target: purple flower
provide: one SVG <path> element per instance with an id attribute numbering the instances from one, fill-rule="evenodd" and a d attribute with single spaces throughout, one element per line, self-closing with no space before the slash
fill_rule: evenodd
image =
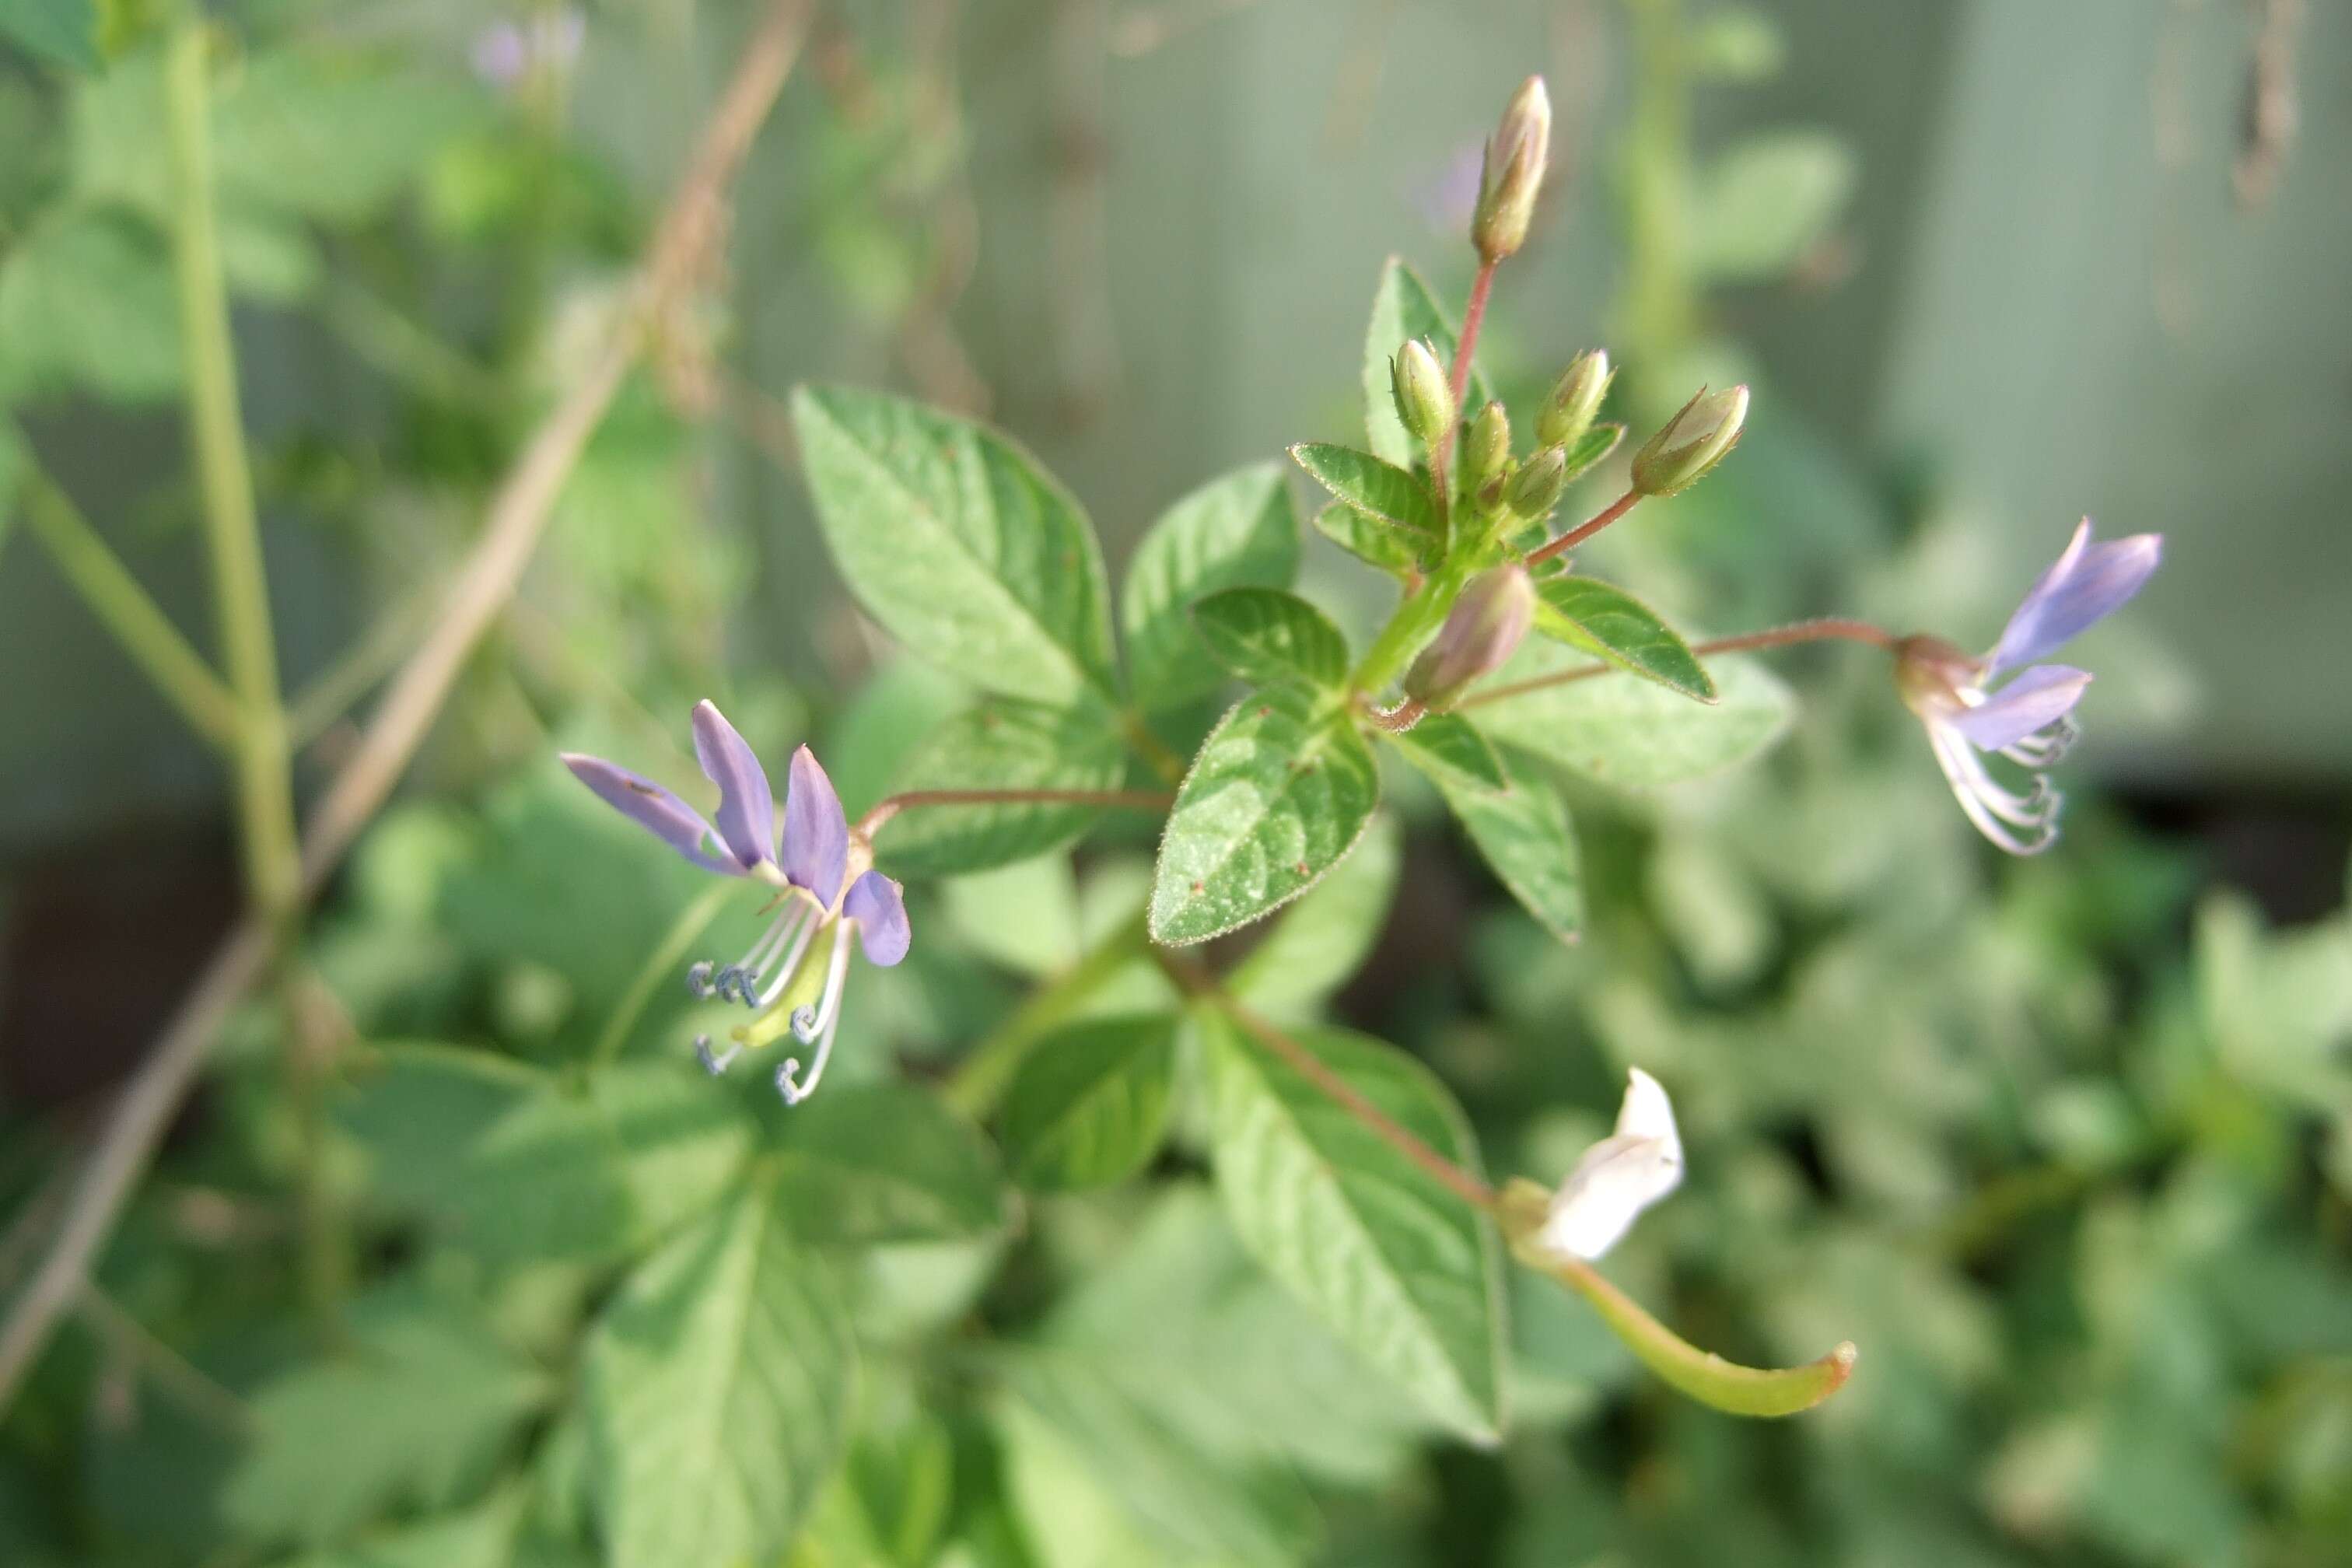
<path id="1" fill-rule="evenodd" d="M 1993 843 L 2013 855 L 2037 854 L 2055 841 L 2062 798 L 2042 772 L 2057 762 L 2080 734 L 2071 714 L 2093 677 L 2069 666 L 2035 663 L 2131 599 L 2160 562 L 2161 538 L 2149 533 L 2094 544 L 2090 521 L 2085 517 L 2062 556 L 2027 593 L 1990 654 L 1974 659 L 1949 643 L 1928 636 L 1906 638 L 1897 647 L 1897 682 L 1906 703 L 1924 722 L 1939 765 L 1970 821 Z M 2020 795 L 1996 780 L 1980 753 L 1996 755 L 2031 773 L 2031 789 Z"/>
<path id="2" fill-rule="evenodd" d="M 688 969 L 688 987 L 698 996 L 740 1000 L 761 1017 L 733 1032 L 734 1044 L 714 1055 L 708 1036 L 697 1039 L 698 1052 L 709 1071 L 721 1073 L 744 1048 L 762 1046 L 788 1028 L 816 1053 L 803 1083 L 797 1057 L 787 1059 L 775 1075 L 786 1103 L 795 1105 L 814 1090 L 826 1065 L 838 1026 L 852 934 L 858 938 L 869 962 L 887 968 L 903 960 L 911 942 L 900 884 L 872 868 L 872 845 L 851 828 L 831 782 L 806 745 L 793 755 L 780 844 L 774 799 L 767 776 L 750 747 L 713 704 L 705 700 L 693 710 L 697 760 L 720 794 L 714 822 L 658 784 L 609 762 L 572 752 L 562 757 L 572 772 L 599 795 L 698 867 L 724 875 L 755 879 L 777 889 L 780 908 L 768 928 L 741 959 L 722 967 L 703 960 Z M 821 941 L 826 967 L 817 998 L 785 1012 L 777 1007 Z"/>
<path id="3" fill-rule="evenodd" d="M 568 7 L 554 13 L 541 11 L 521 21 L 508 19 L 496 22 L 475 37 L 469 53 L 475 74 L 494 86 L 510 89 L 541 69 L 567 70 L 580 57 L 587 26 L 584 16 L 578 8 Z"/>

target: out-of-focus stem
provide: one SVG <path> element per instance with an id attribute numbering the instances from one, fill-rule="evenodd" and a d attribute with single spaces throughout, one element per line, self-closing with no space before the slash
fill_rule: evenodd
<path id="1" fill-rule="evenodd" d="M 205 660 L 170 621 L 63 490 L 45 474 L 35 473 L 25 488 L 25 518 L 63 576 L 121 647 L 203 738 L 226 752 L 237 745 L 238 701 Z"/>
<path id="2" fill-rule="evenodd" d="M 1824 640 L 1849 640 L 1892 652 L 1900 639 L 1871 623 L 1842 617 L 1823 617 L 1759 631 L 1692 644 L 1692 653 L 1701 656 L 1762 649 Z M 1457 710 L 1510 699 L 1534 691 L 1616 672 L 1618 666 L 1597 663 L 1478 690 L 1454 705 Z"/>
<path id="3" fill-rule="evenodd" d="M 908 791 L 888 796 L 869 809 L 856 826 L 856 833 L 868 839 L 903 810 L 939 806 L 1003 805 L 1076 805 L 1147 810 L 1166 810 L 1175 803 L 1172 793 L 1151 791 L 1054 789 L 952 789 Z"/>
<path id="4" fill-rule="evenodd" d="M 1030 997 L 967 1054 L 944 1087 L 945 1099 L 970 1116 L 984 1117 L 994 1106 L 1035 1044 L 1072 1016 L 1076 1010 L 1119 972 L 1143 957 L 1150 947 L 1146 912 L 1140 910 L 1087 952 L 1072 968 Z"/>

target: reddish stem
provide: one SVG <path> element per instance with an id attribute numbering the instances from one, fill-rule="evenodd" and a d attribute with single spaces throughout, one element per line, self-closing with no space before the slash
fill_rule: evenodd
<path id="1" fill-rule="evenodd" d="M 1700 656 L 1769 648 L 1824 640 L 1850 640 L 1892 652 L 1901 639 L 1870 623 L 1843 617 L 1824 617 L 1695 644 L 1690 651 Z M 1618 668 L 1612 664 L 1599 663 L 1480 690 L 1455 705 L 1456 710 L 1505 700 L 1532 691 L 1612 673 Z"/>
<path id="2" fill-rule="evenodd" d="M 1458 425 L 1464 409 L 1475 346 L 1480 335 L 1497 263 L 1494 261 L 1482 261 L 1474 280 L 1465 309 L 1451 377 L 1452 395 Z"/>
<path id="3" fill-rule="evenodd" d="M 1643 499 L 1641 491 L 1630 490 L 1586 522 L 1549 542 L 1526 556 L 1525 564 L 1531 566 L 1558 556 L 1624 516 Z"/>

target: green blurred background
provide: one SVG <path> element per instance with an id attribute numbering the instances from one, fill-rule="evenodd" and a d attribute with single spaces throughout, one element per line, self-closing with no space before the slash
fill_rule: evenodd
<path id="1" fill-rule="evenodd" d="M 1651 798 L 1577 793 L 1594 929 L 1561 952 L 1408 800 L 1397 908 L 1336 1011 L 1431 1059 L 1477 1118 L 1491 1167 L 1554 1177 L 1605 1116 L 1623 1064 L 1657 1071 L 1685 1108 L 1694 1180 L 1611 1268 L 1700 1343 L 1762 1359 L 1859 1340 L 1864 1370 L 1834 1405 L 1785 1427 L 1743 1427 L 1664 1396 L 1570 1304 L 1521 1294 L 1523 1432 L 1494 1455 L 1438 1444 L 1355 1386 L 1336 1349 L 1243 1283 L 1182 1162 L 1129 1200 L 1040 1205 L 1003 1278 L 911 1317 L 1117 1349 L 1177 1342 L 1183 1377 L 1240 1405 L 1268 1378 L 1299 1420 L 1280 1431 L 1325 1520 L 1311 1562 L 1385 1563 L 2352 1563 L 2352 701 L 2343 691 L 2352 560 L 2352 7 L 2220 0 L 859 0 L 822 13 L 731 212 L 729 269 L 593 443 L 530 579 L 397 805 L 327 902 L 318 959 L 362 1039 L 430 1037 L 552 1064 L 577 1058 L 689 890 L 583 812 L 546 759 L 559 740 L 644 760 L 677 742 L 688 702 L 714 693 L 764 750 L 818 734 L 855 809 L 954 692 L 897 662 L 839 593 L 812 525 L 778 399 L 803 378 L 886 384 L 986 416 L 1029 443 L 1087 504 L 1115 565 L 1164 505 L 1210 475 L 1355 426 L 1362 321 L 1382 258 L 1402 253 L 1459 300 L 1464 163 L 1520 76 L 1544 71 L 1558 108 L 1553 180 L 1530 249 L 1505 273 L 1484 355 L 1523 416 L 1559 363 L 1597 343 L 1624 362 L 1627 416 L 1653 423 L 1704 379 L 1755 383 L 1752 433 L 1719 477 L 1596 549 L 1682 622 L 1718 629 L 1848 611 L 1980 644 L 2085 511 L 2108 533 L 2163 532 L 2166 569 L 2082 657 L 2095 670 L 2067 840 L 2036 863 L 2000 863 L 1967 832 L 1874 662 L 1815 649 L 1787 661 L 1806 707 L 1769 765 Z M 275 2 L 226 6 L 222 173 L 281 656 L 295 689 L 428 608 L 507 457 L 566 377 L 732 59 L 744 12 L 693 0 L 541 9 Z M 221 778 L 17 525 L 0 547 L 0 1198 L 28 1201 L 152 1036 L 236 901 Z M 177 409 L 176 331 L 154 215 L 153 24 L 168 6 L 101 5 L 96 71 L 0 41 L 0 395 L 31 453 L 200 644 L 209 612 Z M 248 1563 L 343 1551 L 550 1464 L 537 1427 L 494 1432 L 480 1463 L 328 1518 L 278 1512 L 95 1332 L 73 1331 L 0 1432 L 0 1563 Z M 247 1043 L 184 1123 L 109 1277 L 143 1322 L 242 1398 L 294 1363 L 280 1194 L 291 1156 L 264 1047 Z M 850 1026 L 869 1075 L 950 1058 L 1068 957 L 1150 844 L 918 894 L 925 957 Z M 900 1565 L 1196 1562 L 1105 1519 L 1104 1489 L 1061 1472 L 967 1508 Z M 359 1116 L 349 1131 L 372 1282 L 434 1258 Z M 495 1270 L 480 1288 L 518 1353 L 564 1367 L 566 1313 L 532 1314 Z M 1334 552 L 1311 555 L 1308 591 L 1366 620 L 1381 605 Z M 303 776 L 323 779 L 351 733 L 323 705 Z M 662 1003 L 632 1049 L 676 1056 L 682 1003 Z"/>

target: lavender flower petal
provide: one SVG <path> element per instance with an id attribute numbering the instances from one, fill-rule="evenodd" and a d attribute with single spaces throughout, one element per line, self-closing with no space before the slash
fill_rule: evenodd
<path id="1" fill-rule="evenodd" d="M 587 755 L 566 752 L 561 758 L 572 773 L 608 804 L 656 835 L 695 865 L 723 874 L 740 875 L 742 869 L 732 859 L 711 854 L 704 846 L 718 837 L 709 822 L 674 793 L 617 764 Z"/>
<path id="2" fill-rule="evenodd" d="M 1987 676 L 2029 664 L 2051 653 L 2132 598 L 2158 565 L 2161 551 L 2160 535 L 2142 534 L 2103 543 L 2091 543 L 2091 522 L 2086 517 L 2079 526 L 2067 549 L 2026 595 L 1989 658 Z"/>
<path id="3" fill-rule="evenodd" d="M 707 700 L 697 704 L 692 716 L 697 755 L 704 773 L 721 791 L 716 821 L 719 837 L 743 869 L 749 870 L 772 858 L 775 828 L 772 794 L 766 775 L 750 746 L 713 704 Z"/>
<path id="4" fill-rule="evenodd" d="M 910 948 L 911 934 L 900 884 L 877 870 L 868 870 L 853 884 L 844 902 L 843 915 L 856 923 L 866 959 L 878 967 L 889 967 L 900 963 Z"/>
<path id="5" fill-rule="evenodd" d="M 1998 752 L 2022 740 L 2065 716 L 2079 701 L 2093 677 L 2087 672 L 2061 665 L 2045 665 L 2028 669 L 1977 707 L 1951 716 L 1944 721 L 1982 751 Z"/>
<path id="6" fill-rule="evenodd" d="M 827 774 L 804 744 L 795 752 L 791 763 L 782 855 L 782 868 L 791 882 L 807 890 L 829 910 L 838 893 L 846 869 L 848 833 L 845 811 Z"/>

